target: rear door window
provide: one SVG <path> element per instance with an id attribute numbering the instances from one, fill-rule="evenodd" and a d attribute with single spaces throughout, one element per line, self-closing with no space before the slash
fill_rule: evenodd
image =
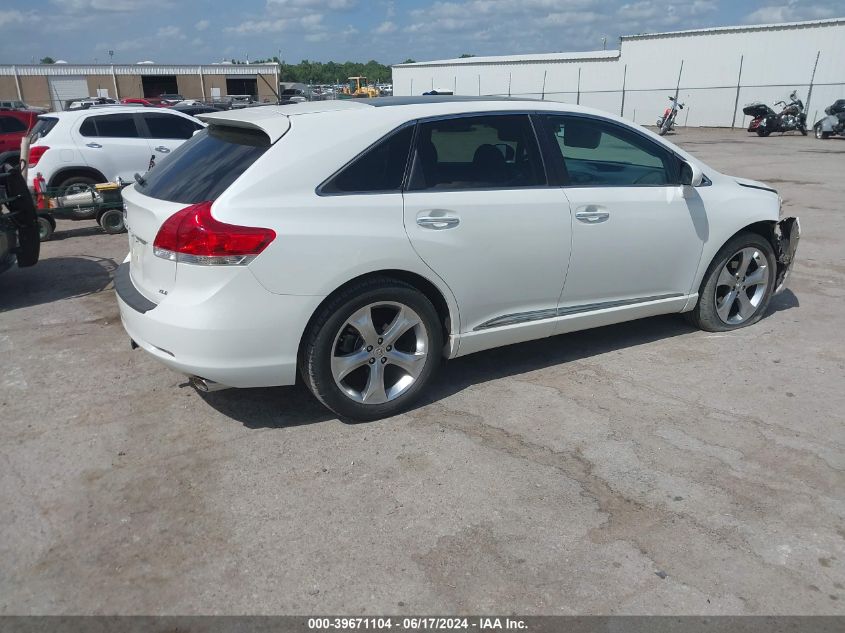
<path id="1" fill-rule="evenodd" d="M 527 114 L 458 117 L 421 123 L 417 137 L 415 156 L 409 190 L 504 189 L 546 185 L 544 166 L 532 125 Z"/>
<path id="2" fill-rule="evenodd" d="M 189 204 L 215 200 L 256 161 L 270 148 L 270 140 L 264 133 L 257 130 L 219 126 L 212 126 L 195 135 L 172 152 L 167 160 L 152 169 L 145 175 L 143 184 L 135 185 L 138 191 L 150 197 L 173 202 Z"/>
<path id="3" fill-rule="evenodd" d="M 413 125 L 407 125 L 384 138 L 368 149 L 326 182 L 319 190 L 322 194 L 362 193 L 393 192 L 401 188 L 414 130 Z"/>
<path id="4" fill-rule="evenodd" d="M 141 115 L 148 129 L 149 133 L 148 137 L 156 139 L 189 139 L 195 131 L 201 128 L 202 126 L 178 115 L 163 113 L 145 113 Z"/>
<path id="5" fill-rule="evenodd" d="M 80 135 L 87 137 L 122 138 L 140 138 L 134 115 L 130 113 L 122 113 L 120 114 L 112 114 L 88 117 L 80 127 Z"/>

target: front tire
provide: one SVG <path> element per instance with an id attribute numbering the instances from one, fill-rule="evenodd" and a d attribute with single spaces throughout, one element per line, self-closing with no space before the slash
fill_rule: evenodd
<path id="1" fill-rule="evenodd" d="M 749 232 L 742 232 L 732 238 L 720 249 L 708 269 L 700 286 L 698 302 L 695 308 L 687 314 L 688 321 L 705 331 L 720 332 L 733 330 L 753 324 L 760 320 L 768 307 L 774 288 L 776 277 L 776 263 L 774 251 L 769 241 L 760 235 Z"/>
<path id="2" fill-rule="evenodd" d="M 330 300 L 314 318 L 305 335 L 299 362 L 301 375 L 316 398 L 341 417 L 356 420 L 372 420 L 392 416 L 406 409 L 427 387 L 440 364 L 443 344 L 443 332 L 437 312 L 429 299 L 413 287 L 400 281 L 387 278 L 376 278 L 349 287 Z"/>
<path id="3" fill-rule="evenodd" d="M 767 128 L 759 127 L 758 127 L 756 131 L 759 137 L 768 137 L 771 133 Z"/>
<path id="4" fill-rule="evenodd" d="M 39 241 L 43 242 L 51 239 L 56 227 L 55 220 L 50 216 L 39 214 L 37 217 L 39 236 Z"/>

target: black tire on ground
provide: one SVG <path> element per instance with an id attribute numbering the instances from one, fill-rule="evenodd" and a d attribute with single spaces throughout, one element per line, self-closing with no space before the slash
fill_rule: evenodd
<path id="1" fill-rule="evenodd" d="M 436 310 L 429 299 L 412 286 L 401 281 L 389 278 L 373 278 L 347 288 L 328 301 L 314 317 L 303 338 L 299 361 L 299 371 L 305 383 L 318 400 L 341 417 L 361 421 L 379 419 L 397 414 L 406 409 L 424 390 L 431 381 L 442 360 L 443 336 L 442 327 Z M 380 302 L 395 302 L 408 307 L 418 314 L 428 334 L 427 356 L 422 369 L 414 383 L 396 398 L 380 404 L 365 404 L 357 402 L 343 392 L 337 384 L 332 373 L 331 364 L 336 338 L 344 324 L 355 312 L 371 304 Z"/>
<path id="2" fill-rule="evenodd" d="M 691 324 L 705 331 L 716 332 L 730 331 L 756 323 L 765 314 L 772 296 L 776 279 L 776 262 L 773 247 L 767 239 L 753 232 L 743 231 L 732 238 L 720 249 L 709 266 L 700 286 L 697 307 L 684 315 Z M 723 269 L 739 250 L 749 247 L 756 249 L 765 257 L 768 268 L 768 280 L 765 293 L 751 316 L 738 323 L 727 323 L 721 319 L 717 312 L 716 301 L 717 281 Z"/>
<path id="3" fill-rule="evenodd" d="M 756 130 L 758 136 L 763 137 L 768 137 L 771 133 L 767 128 L 759 127 Z"/>
<path id="4" fill-rule="evenodd" d="M 40 241 L 48 241 L 51 237 L 56 228 L 55 221 L 49 216 L 39 214 L 37 219 L 39 232 L 39 237 Z"/>
<path id="5" fill-rule="evenodd" d="M 801 124 L 800 126 L 799 124 L 799 130 L 803 136 L 807 136 L 808 135 L 808 131 L 805 125 Z"/>
<path id="6" fill-rule="evenodd" d="M 108 209 L 102 213 L 98 219 L 98 222 L 105 232 L 109 234 L 118 234 L 126 231 L 123 216 L 122 210 L 118 209 Z"/>

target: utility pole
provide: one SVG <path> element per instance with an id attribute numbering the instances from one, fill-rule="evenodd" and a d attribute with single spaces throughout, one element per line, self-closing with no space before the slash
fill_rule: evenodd
<path id="1" fill-rule="evenodd" d="M 820 55 L 820 51 L 818 51 L 817 54 L 812 73 L 809 86 L 806 106 L 804 111 L 808 113 L 812 94 L 814 79 Z"/>
<path id="2" fill-rule="evenodd" d="M 742 69 L 743 67 L 744 55 L 741 55 L 738 75 L 736 92 L 734 109 L 732 122 L 731 129 L 735 128 L 736 119 L 741 86 Z"/>

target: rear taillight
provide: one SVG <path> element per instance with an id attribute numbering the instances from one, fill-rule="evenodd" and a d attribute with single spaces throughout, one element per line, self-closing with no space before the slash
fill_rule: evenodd
<path id="1" fill-rule="evenodd" d="M 211 215 L 211 200 L 192 205 L 177 212 L 166 220 L 159 230 L 154 241 L 154 254 L 158 257 L 178 262 L 206 265 L 243 265 L 249 263 L 275 239 L 276 233 L 271 229 L 233 225 L 220 222 Z"/>
<path id="2" fill-rule="evenodd" d="M 32 167 L 36 165 L 46 151 L 50 149 L 49 146 L 38 145 L 30 147 L 29 152 L 28 166 Z"/>

